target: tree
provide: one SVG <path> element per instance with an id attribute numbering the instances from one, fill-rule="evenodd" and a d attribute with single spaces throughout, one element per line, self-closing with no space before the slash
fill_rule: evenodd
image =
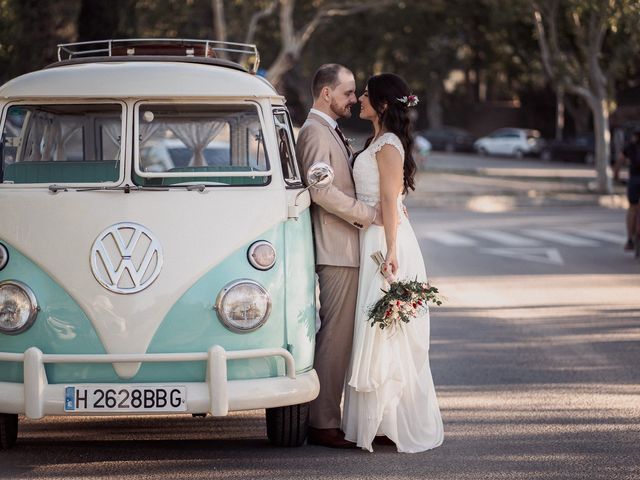
<path id="1" fill-rule="evenodd" d="M 12 51 L 12 39 L 10 33 L 10 26 L 13 22 L 13 16 L 11 10 L 8 8 L 9 0 L 0 0 L 0 85 L 4 83 L 4 81 L 8 79 L 3 76 L 7 72 Z"/>
<path id="2" fill-rule="evenodd" d="M 240 2 L 233 0 L 223 7 L 224 0 L 212 0 L 216 38 L 226 42 L 226 35 L 232 32 L 244 32 L 244 43 L 254 43 L 258 36 L 264 38 L 258 27 L 259 22 L 278 11 L 278 15 L 275 34 L 267 35 L 268 40 L 262 44 L 268 47 L 279 41 L 279 47 L 266 72 L 266 77 L 277 90 L 284 93 L 286 89 L 286 75 L 296 67 L 301 59 L 302 52 L 319 29 L 329 24 L 334 24 L 337 19 L 380 9 L 385 6 L 395 5 L 394 0 L 381 0 L 334 2 L 323 0 L 283 0 L 255 0 L 251 2 Z M 247 23 L 243 23 L 239 28 L 231 26 L 224 16 L 226 6 L 235 12 L 243 8 L 246 14 L 247 6 L 250 6 L 251 14 Z M 247 19 L 246 15 L 228 16 L 235 21 L 239 18 Z M 300 96 L 300 92 L 293 92 Z"/>
<path id="3" fill-rule="evenodd" d="M 300 28 L 295 29 L 294 18 L 295 0 L 279 0 L 280 7 L 279 14 L 280 50 L 276 58 L 267 71 L 267 77 L 274 86 L 278 88 L 284 75 L 299 61 L 303 50 L 319 27 L 328 23 L 333 19 L 384 7 L 396 3 L 390 0 L 372 0 L 368 2 L 345 2 L 341 3 L 315 2 L 319 4 L 312 13 L 312 17 Z"/>
<path id="4" fill-rule="evenodd" d="M 213 19 L 214 31 L 214 38 L 219 41 L 225 42 L 227 39 L 226 25 L 224 11 L 224 0 L 212 0 Z"/>
<path id="5" fill-rule="evenodd" d="M 625 55 L 638 44 L 630 36 L 640 20 L 640 4 L 634 0 L 538 0 L 531 5 L 544 68 L 551 82 L 565 90 L 582 98 L 590 108 L 594 123 L 595 149 L 598 193 L 612 193 L 609 122 L 610 105 L 613 98 L 612 84 Z"/>
<path id="6" fill-rule="evenodd" d="M 374 61 L 378 71 L 390 71 L 400 73 L 409 84 L 413 92 L 422 98 L 421 107 L 426 110 L 429 126 L 433 128 L 440 127 L 443 122 L 443 99 L 445 92 L 444 83 L 454 69 L 463 68 L 458 54 L 463 46 L 464 40 L 460 33 L 460 17 L 457 13 L 455 2 L 447 2 L 439 0 L 426 3 L 419 1 L 407 3 L 405 7 L 378 14 L 377 22 L 388 25 L 387 30 L 375 32 L 374 51 L 376 55 Z"/>
<path id="7" fill-rule="evenodd" d="M 46 7 L 40 2 L 36 0 L 7 0 L 2 3 L 2 17 L 10 19 L 7 23 L 7 30 L 3 32 L 7 39 L 7 43 L 3 47 L 7 53 L 7 67 L 1 74 L 7 80 L 18 75 L 41 68 L 57 59 L 57 51 L 56 44 L 71 41 L 75 32 L 75 18 L 78 10 L 76 4 L 59 0 L 50 0 L 46 2 Z"/>
<path id="8" fill-rule="evenodd" d="M 102 0 L 81 0 L 80 5 L 80 10 L 77 21 L 78 41 L 106 40 L 110 39 L 135 36 L 136 27 L 135 0 L 111 0 L 109 3 Z"/>
<path id="9" fill-rule="evenodd" d="M 527 16 L 529 9 L 517 8 L 508 0 L 480 0 L 473 2 L 462 0 L 406 0 L 401 6 L 353 16 L 334 22 L 330 31 L 323 32 L 322 41 L 310 42 L 307 52 L 316 64 L 323 58 L 334 56 L 348 62 L 362 82 L 369 74 L 389 71 L 397 73 L 406 79 L 413 91 L 422 98 L 417 110 L 426 115 L 430 127 L 437 127 L 457 116 L 453 123 L 463 126 L 470 105 L 490 100 L 509 101 L 517 99 L 523 90 L 544 87 L 544 77 L 537 61 L 538 47 L 531 34 L 531 25 Z"/>

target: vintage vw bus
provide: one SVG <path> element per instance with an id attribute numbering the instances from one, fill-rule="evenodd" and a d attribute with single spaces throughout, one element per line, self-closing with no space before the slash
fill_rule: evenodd
<path id="1" fill-rule="evenodd" d="M 34 419 L 52 415 L 210 414 L 224 417 L 229 411 L 266 408 L 267 435 L 276 445 L 302 445 L 306 435 L 309 402 L 316 397 L 320 387 L 313 366 L 315 327 L 315 278 L 309 199 L 295 161 L 291 123 L 282 97 L 263 79 L 255 75 L 259 56 L 255 46 L 184 40 L 123 40 L 59 45 L 59 62 L 6 83 L 0 90 L 0 448 L 8 448 L 16 442 L 19 414 Z M 250 69 L 220 57 L 223 51 L 249 60 Z M 325 184 L 328 172 L 310 172 Z"/>

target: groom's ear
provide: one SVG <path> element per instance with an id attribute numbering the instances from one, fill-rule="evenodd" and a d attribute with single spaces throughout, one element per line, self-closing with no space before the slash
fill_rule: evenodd
<path id="1" fill-rule="evenodd" d="M 330 101 L 331 91 L 332 90 L 328 87 L 330 86 L 324 86 L 321 90 L 321 95 L 320 93 L 321 98 L 322 98 L 327 101 Z"/>

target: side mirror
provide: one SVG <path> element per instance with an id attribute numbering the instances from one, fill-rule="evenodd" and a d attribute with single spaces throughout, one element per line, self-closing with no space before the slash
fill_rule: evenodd
<path id="1" fill-rule="evenodd" d="M 297 203 L 300 196 L 305 192 L 311 188 L 320 189 L 324 189 L 328 187 L 333 183 L 334 177 L 334 171 L 330 165 L 322 162 L 319 162 L 312 165 L 307 172 L 307 182 L 308 186 L 301 191 L 296 195 L 294 205 L 290 205 L 288 208 L 288 218 L 292 218 L 296 219 L 299 218 L 301 210 Z"/>
<path id="2" fill-rule="evenodd" d="M 328 187 L 333 183 L 334 177 L 334 172 L 331 166 L 323 162 L 319 162 L 312 165 L 307 172 L 307 182 L 308 186 L 318 189 L 324 189 Z"/>

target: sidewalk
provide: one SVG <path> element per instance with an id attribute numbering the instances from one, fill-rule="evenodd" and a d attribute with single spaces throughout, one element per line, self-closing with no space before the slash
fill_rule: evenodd
<path id="1" fill-rule="evenodd" d="M 518 159 L 485 157 L 469 154 L 433 152 L 429 157 L 426 168 L 420 169 L 416 177 L 416 190 L 410 193 L 405 202 L 408 206 L 447 208 L 464 208 L 480 211 L 501 211 L 530 207 L 574 206 L 599 205 L 611 208 L 627 208 L 625 186 L 615 185 L 613 195 L 600 195 L 593 192 L 596 176 L 594 168 L 590 166 L 562 163 L 544 163 L 537 159 Z"/>

